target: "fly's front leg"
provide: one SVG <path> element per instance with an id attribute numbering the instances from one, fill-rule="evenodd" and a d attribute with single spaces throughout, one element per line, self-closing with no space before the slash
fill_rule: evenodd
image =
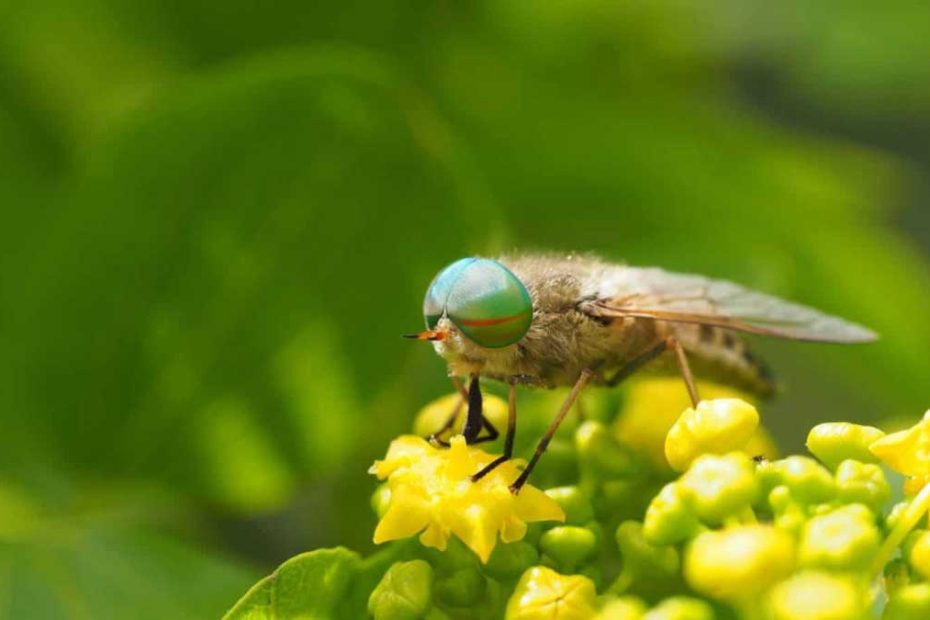
<path id="1" fill-rule="evenodd" d="M 427 441 L 433 444 L 445 447 L 449 446 L 448 442 L 442 439 L 441 435 L 452 428 L 468 397 L 468 394 L 461 382 L 458 378 L 453 376 L 450 379 L 457 392 L 461 395 L 452 411 L 450 415 L 441 427 L 430 435 L 426 437 Z"/>
<path id="2" fill-rule="evenodd" d="M 465 422 L 462 433 L 467 444 L 473 444 L 478 438 L 478 436 L 485 423 L 482 411 L 483 406 L 479 380 L 479 375 L 473 373 L 468 390 L 468 405 Z"/>
<path id="3" fill-rule="evenodd" d="M 503 454 L 476 473 L 471 478 L 473 482 L 478 481 L 492 471 L 498 466 L 512 457 L 514 439 L 516 422 L 515 380 L 511 379 L 509 382 L 508 399 L 508 425 Z M 495 430 L 495 439 L 497 435 Z"/>
<path id="4" fill-rule="evenodd" d="M 525 483 L 540 458 L 545 451 L 556 431 L 580 393 L 593 374 L 591 370 L 584 369 L 560 409 L 557 415 L 540 441 L 533 456 L 520 476 L 511 484 L 510 489 L 512 493 L 517 494 Z"/>

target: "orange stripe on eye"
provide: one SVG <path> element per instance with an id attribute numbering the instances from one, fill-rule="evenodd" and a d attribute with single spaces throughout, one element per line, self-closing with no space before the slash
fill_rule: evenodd
<path id="1" fill-rule="evenodd" d="M 460 319 L 459 322 L 468 327 L 482 327 L 498 325 L 515 321 L 525 317 L 527 313 L 519 313 L 519 314 L 503 317 L 484 319 L 472 319 L 468 320 Z"/>

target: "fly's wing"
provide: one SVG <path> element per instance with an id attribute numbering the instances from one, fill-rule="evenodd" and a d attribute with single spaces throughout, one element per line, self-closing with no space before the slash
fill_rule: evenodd
<path id="1" fill-rule="evenodd" d="M 768 336 L 805 341 L 837 343 L 859 343 L 874 341 L 878 336 L 867 328 L 798 304 L 791 303 L 770 295 L 750 290 L 730 282 L 695 275 L 671 273 L 657 268 L 618 267 L 603 273 L 597 298 L 584 304 L 583 310 L 594 317 L 640 317 L 673 322 L 698 323 Z"/>

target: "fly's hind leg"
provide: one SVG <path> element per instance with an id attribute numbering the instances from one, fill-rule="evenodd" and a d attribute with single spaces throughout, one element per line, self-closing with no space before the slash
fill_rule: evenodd
<path id="1" fill-rule="evenodd" d="M 697 407 L 700 400 L 691 370 L 684 349 L 678 340 L 670 337 L 666 340 L 676 355 L 677 361 L 688 391 L 693 407 Z"/>
<path id="2" fill-rule="evenodd" d="M 676 355 L 676 359 L 693 406 L 697 406 L 700 400 L 687 357 L 683 348 L 678 340 L 672 336 L 660 341 L 652 347 L 631 360 L 617 371 L 615 375 L 607 380 L 606 384 L 611 387 L 615 386 L 667 350 L 671 349 Z"/>
<path id="3" fill-rule="evenodd" d="M 533 456 L 519 477 L 510 485 L 511 493 L 518 494 L 550 442 L 556 431 L 580 393 L 593 374 L 591 370 L 584 369 L 564 402 L 555 418 L 540 441 Z"/>

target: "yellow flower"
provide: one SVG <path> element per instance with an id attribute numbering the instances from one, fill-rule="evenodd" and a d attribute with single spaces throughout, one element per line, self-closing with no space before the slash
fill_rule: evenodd
<path id="1" fill-rule="evenodd" d="M 509 486 L 520 474 L 515 461 L 507 461 L 479 481 L 473 483 L 469 477 L 496 458 L 473 446 L 467 446 L 462 436 L 452 437 L 450 449 L 436 448 L 420 437 L 403 435 L 393 441 L 384 460 L 376 461 L 368 472 L 386 480 L 391 493 L 388 506 L 374 533 L 375 544 L 418 534 L 421 544 L 443 550 L 451 533 L 457 536 L 486 563 L 499 537 L 505 544 L 523 539 L 529 522 L 548 520 L 564 521 L 565 516 L 558 503 L 531 485 L 525 485 L 517 496 L 510 492 Z"/>
<path id="2" fill-rule="evenodd" d="M 892 469 L 912 478 L 930 479 L 930 411 L 928 411 L 920 422 L 908 429 L 887 435 L 870 444 L 870 451 Z"/>
<path id="3" fill-rule="evenodd" d="M 537 566 L 527 570 L 521 578 L 508 602 L 505 616 L 506 620 L 589 620 L 595 615 L 596 593 L 594 583 L 586 577 L 578 575 L 564 576 L 547 567 Z"/>

